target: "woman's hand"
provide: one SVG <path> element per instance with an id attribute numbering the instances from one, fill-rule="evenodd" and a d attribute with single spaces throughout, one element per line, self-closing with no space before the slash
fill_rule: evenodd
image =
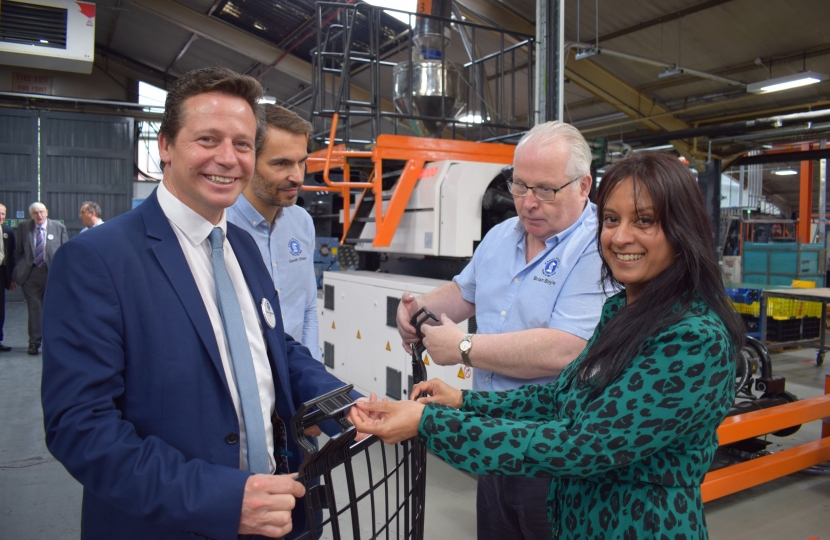
<path id="1" fill-rule="evenodd" d="M 420 403 L 424 404 L 434 402 L 452 407 L 460 410 L 463 400 L 462 392 L 437 378 L 431 380 L 419 383 L 413 386 L 411 395 L 411 399 L 416 400 Z M 425 394 L 429 394 L 429 396 L 419 397 Z"/>
<path id="2" fill-rule="evenodd" d="M 348 414 L 348 418 L 359 432 L 376 435 L 386 443 L 393 444 L 416 436 L 425 405 L 417 402 L 409 401 L 392 402 L 386 401 L 359 401 L 352 406 Z"/>

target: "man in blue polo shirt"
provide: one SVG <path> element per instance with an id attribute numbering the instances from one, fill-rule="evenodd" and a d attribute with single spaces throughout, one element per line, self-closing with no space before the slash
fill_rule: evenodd
<path id="1" fill-rule="evenodd" d="M 595 205 L 588 200 L 592 179 L 590 173 L 591 149 L 577 129 L 559 121 L 534 126 L 520 141 L 514 154 L 514 171 L 508 187 L 513 196 L 518 216 L 495 226 L 481 242 L 468 266 L 451 282 L 419 298 L 405 292 L 397 312 L 397 323 L 406 350 L 418 339 L 408 320 L 423 306 L 440 315 L 440 324 L 423 328 L 424 342 L 432 359 L 440 365 L 465 364 L 474 368 L 473 388 L 480 391 L 513 389 L 524 384 L 543 384 L 554 380 L 561 371 L 581 353 L 599 320 L 605 295 L 599 284 L 601 263 L 596 244 L 597 218 Z M 478 480 L 477 515 L 478 539 L 508 540 L 550 538 L 551 527 L 547 517 L 546 502 L 550 486 L 550 478 L 481 475 Z M 467 334 L 455 323 L 476 315 L 477 334 Z"/>
<path id="2" fill-rule="evenodd" d="M 286 108 L 268 104 L 265 108 L 267 130 L 264 144 L 257 158 L 253 179 L 233 206 L 227 209 L 227 220 L 246 230 L 254 239 L 273 279 L 274 287 L 278 291 L 285 332 L 308 348 L 315 359 L 322 360 L 318 337 L 318 320 L 316 314 L 316 282 L 313 265 L 313 251 L 315 247 L 315 231 L 311 217 L 305 209 L 295 206 L 305 173 L 308 138 L 312 128 L 311 124 Z"/>

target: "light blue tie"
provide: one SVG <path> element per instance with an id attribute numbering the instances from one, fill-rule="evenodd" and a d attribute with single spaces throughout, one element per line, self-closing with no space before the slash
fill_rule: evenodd
<path id="1" fill-rule="evenodd" d="M 226 337 L 229 347 L 247 435 L 247 458 L 250 472 L 269 474 L 270 468 L 262 411 L 254 366 L 240 307 L 239 301 L 224 262 L 223 233 L 221 228 L 217 227 L 211 231 L 209 237 L 212 253 L 212 261 L 219 311 L 222 319 Z"/>

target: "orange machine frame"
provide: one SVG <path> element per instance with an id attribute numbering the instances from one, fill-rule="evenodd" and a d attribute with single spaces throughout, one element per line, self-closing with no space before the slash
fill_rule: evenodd
<path id="1" fill-rule="evenodd" d="M 307 169 L 309 173 L 322 171 L 325 186 L 302 186 L 305 191 L 329 191 L 342 193 L 344 201 L 344 223 L 341 244 L 345 239 L 353 220 L 349 203 L 351 190 L 362 190 L 360 201 L 368 189 L 372 189 L 375 199 L 375 216 L 376 234 L 372 244 L 376 247 L 389 247 L 415 186 L 420 178 L 425 164 L 430 161 L 455 160 L 508 165 L 512 163 L 515 146 L 495 143 L 487 143 L 390 135 L 379 135 L 373 149 L 365 151 L 349 150 L 343 145 L 336 145 L 334 141 L 338 122 L 338 114 L 333 115 L 328 147 L 309 155 Z M 382 183 L 382 159 L 403 160 L 407 162 L 395 187 L 385 213 L 383 212 Z M 350 182 L 349 158 L 371 158 L 375 166 L 368 182 Z M 332 182 L 329 175 L 332 168 L 343 169 L 344 182 Z"/>
<path id="2" fill-rule="evenodd" d="M 702 500 L 706 502 L 731 494 L 830 460 L 830 375 L 825 378 L 825 395 L 767 409 L 726 418 L 717 431 L 721 446 L 819 419 L 823 420 L 822 435 L 820 439 L 749 461 L 722 468 L 707 474 L 701 486 Z"/>

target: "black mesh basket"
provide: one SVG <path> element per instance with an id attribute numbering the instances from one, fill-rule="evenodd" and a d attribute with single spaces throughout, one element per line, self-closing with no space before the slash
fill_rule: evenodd
<path id="1" fill-rule="evenodd" d="M 321 538 L 334 540 L 393 539 L 423 540 L 426 473 L 426 448 L 415 438 L 393 445 L 385 445 L 373 435 L 355 444 L 356 429 L 345 417 L 345 412 L 352 403 L 349 393 L 352 389 L 352 384 L 303 404 L 291 421 L 292 436 L 303 450 L 304 456 L 297 479 L 307 488 L 306 496 L 297 504 L 304 504 L 307 518 L 306 530 L 296 539 L 309 540 Z M 344 430 L 327 441 L 318 451 L 303 434 L 304 429 L 330 419 L 336 421 Z"/>

